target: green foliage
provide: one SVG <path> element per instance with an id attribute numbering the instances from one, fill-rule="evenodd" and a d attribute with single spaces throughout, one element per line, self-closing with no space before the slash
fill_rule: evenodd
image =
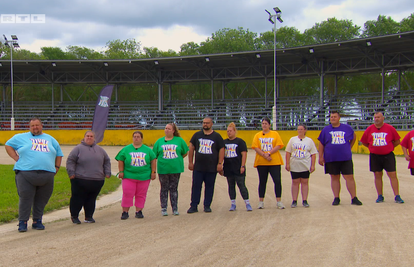
<path id="1" fill-rule="evenodd" d="M 305 30 L 304 35 L 305 40 L 305 44 L 314 44 L 329 43 L 333 42 L 349 40 L 354 39 L 359 37 L 359 31 L 360 27 L 352 23 L 352 20 L 339 20 L 335 18 L 330 18 L 320 23 L 317 23 L 310 29 Z"/>
<path id="2" fill-rule="evenodd" d="M 398 33 L 400 27 L 399 23 L 395 21 L 390 17 L 386 17 L 382 15 L 379 15 L 377 19 L 378 20 L 373 20 L 367 21 L 364 25 L 364 29 L 362 35 L 362 37 L 367 37 L 380 36 L 390 34 Z"/>
<path id="3" fill-rule="evenodd" d="M 0 200 L 0 223 L 8 222 L 18 217 L 18 205 L 19 199 L 15 183 L 15 175 L 13 171 L 13 165 L 0 165 L 0 174 L 3 179 L 0 179 L 0 195 L 2 196 Z M 69 178 L 64 167 L 62 167 L 56 175 L 53 194 L 45 208 L 45 212 L 55 210 L 69 205 L 69 202 L 71 194 L 71 187 Z M 111 178 L 107 179 L 101 191 L 100 195 L 106 194 L 115 191 L 122 182 L 113 175 Z"/>
<path id="4" fill-rule="evenodd" d="M 144 52 L 144 55 L 141 57 L 148 58 L 154 58 L 169 57 L 173 57 L 178 56 L 180 55 L 176 52 L 174 50 L 170 49 L 167 51 L 162 51 L 155 47 L 145 47 L 143 48 Z"/>
<path id="5" fill-rule="evenodd" d="M 116 39 L 117 40 L 108 41 L 106 44 L 106 48 L 107 48 L 104 53 L 105 57 L 108 59 L 135 59 L 140 57 L 141 55 L 141 43 L 136 41 L 135 39 L 128 39 L 124 40 Z"/>
<path id="6" fill-rule="evenodd" d="M 199 50 L 201 54 L 212 54 L 228 52 L 251 51 L 255 51 L 255 43 L 254 41 L 257 36 L 257 33 L 251 32 L 249 30 L 245 30 L 241 27 L 238 27 L 238 29 L 233 29 L 225 28 L 217 31 L 210 37 L 205 41 L 200 44 Z"/>
<path id="7" fill-rule="evenodd" d="M 92 49 L 86 47 L 74 46 L 68 46 L 66 50 L 66 52 L 71 58 L 84 60 L 87 59 L 103 59 L 104 57 L 104 55 Z"/>
<path id="8" fill-rule="evenodd" d="M 295 27 L 289 27 L 285 26 L 277 29 L 276 34 L 277 39 L 276 42 L 276 47 L 281 48 L 296 47 L 305 45 L 304 35 Z M 274 49 L 274 35 L 273 31 L 269 31 L 260 34 L 260 37 L 255 40 L 257 50 L 269 50 Z"/>
<path id="9" fill-rule="evenodd" d="M 414 13 L 413 13 L 408 17 L 403 19 L 400 23 L 400 32 L 414 31 Z"/>
<path id="10" fill-rule="evenodd" d="M 41 56 L 43 59 L 50 60 L 56 60 L 61 59 L 65 60 L 72 59 L 76 59 L 70 55 L 64 52 L 61 48 L 57 47 L 42 47 L 41 50 Z"/>
<path id="11" fill-rule="evenodd" d="M 180 56 L 198 55 L 200 54 L 200 50 L 199 52 L 200 45 L 194 42 L 189 42 L 185 44 L 182 44 L 180 47 Z"/>

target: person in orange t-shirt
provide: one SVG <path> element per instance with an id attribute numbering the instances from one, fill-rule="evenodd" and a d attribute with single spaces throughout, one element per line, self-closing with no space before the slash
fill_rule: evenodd
<path id="1" fill-rule="evenodd" d="M 270 130 L 270 118 L 263 118 L 262 123 L 262 128 L 263 130 L 255 135 L 253 140 L 252 147 L 256 152 L 254 167 L 257 168 L 259 179 L 259 202 L 258 209 L 264 209 L 264 200 L 269 172 L 274 182 L 274 189 L 277 201 L 277 206 L 280 210 L 286 208 L 281 201 L 282 186 L 281 185 L 281 167 L 284 163 L 281 155 L 279 151 L 284 145 L 278 133 Z"/>

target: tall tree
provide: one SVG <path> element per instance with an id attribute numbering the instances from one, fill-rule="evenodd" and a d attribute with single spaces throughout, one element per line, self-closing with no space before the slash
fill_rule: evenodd
<path id="1" fill-rule="evenodd" d="M 378 20 L 370 20 L 366 22 L 365 21 L 362 37 L 367 37 L 380 36 L 390 34 L 398 33 L 399 31 L 399 23 L 395 21 L 390 17 L 387 17 L 383 15 L 379 15 L 377 19 Z"/>
<path id="2" fill-rule="evenodd" d="M 104 55 L 109 59 L 130 59 L 139 58 L 141 55 L 141 43 L 136 41 L 135 39 L 128 39 L 124 40 L 116 39 L 117 40 L 108 41 L 106 44 L 106 50 L 104 51 Z"/>
<path id="3" fill-rule="evenodd" d="M 207 38 L 207 40 L 201 43 L 199 50 L 201 54 L 210 54 L 230 52 L 249 51 L 255 51 L 255 46 L 254 41 L 257 36 L 257 33 L 251 32 L 247 29 L 245 31 L 242 27 L 238 27 L 238 29 L 233 29 L 225 28 L 220 30 L 213 33 L 211 37 Z"/>
<path id="4" fill-rule="evenodd" d="M 197 55 L 201 54 L 200 53 L 199 51 L 200 45 L 194 42 L 188 42 L 186 43 L 181 45 L 180 48 L 180 56 Z"/>
<path id="5" fill-rule="evenodd" d="M 348 40 L 354 39 L 359 37 L 359 32 L 360 26 L 353 24 L 352 20 L 339 20 L 335 18 L 330 18 L 320 23 L 316 23 L 313 27 L 304 31 L 305 44 L 309 45 L 312 44 L 329 43 Z"/>
<path id="6" fill-rule="evenodd" d="M 155 47 L 144 47 L 143 49 L 144 51 L 144 55 L 143 53 L 142 57 L 147 58 L 154 58 L 167 57 L 171 57 L 178 56 L 178 53 L 175 51 L 171 49 L 170 49 L 167 51 L 162 51 Z"/>
<path id="7" fill-rule="evenodd" d="M 276 30 L 276 47 L 281 48 L 296 47 L 304 45 L 304 36 L 297 28 L 284 26 Z M 269 31 L 260 34 L 260 37 L 255 39 L 256 47 L 258 50 L 273 49 L 274 47 L 274 35 L 273 31 Z"/>
<path id="8" fill-rule="evenodd" d="M 86 47 L 74 46 L 68 46 L 66 49 L 68 56 L 77 59 L 102 59 L 104 56 L 100 53 L 92 49 Z"/>
<path id="9" fill-rule="evenodd" d="M 52 60 L 57 60 L 74 59 L 60 48 L 58 47 L 41 47 L 41 53 L 40 53 L 43 59 Z"/>
<path id="10" fill-rule="evenodd" d="M 414 13 L 411 14 L 411 15 L 406 18 L 403 19 L 400 23 L 400 32 L 414 31 Z"/>

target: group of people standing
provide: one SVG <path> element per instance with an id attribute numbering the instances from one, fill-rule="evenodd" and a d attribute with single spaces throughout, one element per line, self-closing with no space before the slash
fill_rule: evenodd
<path id="1" fill-rule="evenodd" d="M 143 143 L 143 132 L 135 131 L 132 136 L 132 143 L 124 147 L 116 156 L 119 171 L 117 175 L 122 181 L 122 220 L 128 219 L 130 207 L 135 206 L 135 218 L 144 218 L 142 211 L 144 207 L 150 182 L 156 179 L 157 171 L 161 186 L 160 192 L 161 214 L 168 217 L 168 198 L 169 196 L 173 215 L 179 215 L 178 206 L 178 187 L 180 176 L 184 171 L 184 158 L 188 157 L 188 169 L 192 171 L 191 203 L 187 213 L 197 213 L 204 183 L 204 212 L 210 212 L 217 172 L 227 178 L 229 195 L 231 203 L 230 211 L 236 211 L 236 183 L 239 189 L 248 211 L 252 211 L 248 190 L 245 184 L 247 152 L 247 147 L 245 141 L 237 137 L 236 124 L 230 123 L 227 128 L 227 139 L 223 140 L 220 134 L 213 130 L 213 120 L 207 116 L 203 121 L 202 129 L 193 135 L 188 146 L 180 135 L 177 126 L 171 122 L 165 126 L 165 136 L 157 140 L 152 150 Z M 40 119 L 34 118 L 29 121 L 30 132 L 17 134 L 7 141 L 5 147 L 9 156 L 15 160 L 16 185 L 19 197 L 19 217 L 18 232 L 27 232 L 27 224 L 33 207 L 33 229 L 41 230 L 45 229 L 42 219 L 44 209 L 53 192 L 54 176 L 60 167 L 63 154 L 58 142 L 51 136 L 42 132 L 43 127 Z M 80 224 L 79 212 L 84 209 L 86 223 L 93 223 L 96 200 L 106 178 L 111 177 L 111 165 L 109 156 L 95 141 L 95 134 L 87 130 L 82 141 L 70 153 L 67 159 L 66 166 L 71 185 L 70 213 L 73 224 Z M 330 175 L 335 207 L 340 204 L 340 174 L 344 177 L 353 205 L 363 205 L 356 195 L 356 185 L 353 173 L 353 166 L 351 149 L 357 139 L 352 127 L 340 123 L 340 113 L 331 111 L 329 125 L 322 130 L 319 136 L 319 164 L 325 168 L 325 173 Z M 384 202 L 382 177 L 384 168 L 390 179 L 396 203 L 404 203 L 400 196 L 393 149 L 400 144 L 400 137 L 394 127 L 384 122 L 384 115 L 377 111 L 374 116 L 374 124 L 367 128 L 360 141 L 370 152 L 370 171 L 374 173 L 375 185 L 378 194 L 377 203 Z M 261 124 L 263 129 L 253 137 L 252 148 L 256 153 L 254 162 L 259 178 L 259 209 L 263 209 L 268 175 L 273 178 L 277 209 L 285 209 L 284 205 L 281 201 L 282 190 L 281 177 L 281 167 L 284 163 L 279 150 L 285 147 L 278 132 L 270 130 L 270 119 L 264 118 Z M 309 178 L 311 173 L 315 171 L 317 149 L 312 139 L 306 137 L 306 125 L 300 124 L 297 129 L 298 135 L 290 139 L 286 147 L 285 169 L 291 173 L 292 181 L 291 191 L 292 197 L 292 208 L 296 208 L 300 190 L 302 197 L 302 206 L 308 207 Z M 401 144 L 412 175 L 414 175 L 414 130 L 403 138 Z"/>

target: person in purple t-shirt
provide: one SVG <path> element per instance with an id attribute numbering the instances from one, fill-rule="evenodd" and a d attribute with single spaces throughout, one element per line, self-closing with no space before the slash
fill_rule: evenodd
<path id="1" fill-rule="evenodd" d="M 351 149 L 355 142 L 356 136 L 352 128 L 348 125 L 340 123 L 340 116 L 339 112 L 335 111 L 330 113 L 330 125 L 326 126 L 321 132 L 318 138 L 319 142 L 319 163 L 321 166 L 325 166 L 325 173 L 329 173 L 331 177 L 331 186 L 334 196 L 334 200 L 332 204 L 335 206 L 340 204 L 340 173 L 345 178 L 347 188 L 351 196 L 352 200 L 351 204 L 356 205 L 363 205 L 358 199 L 356 195 L 356 186 L 353 171 L 352 153 Z"/>

